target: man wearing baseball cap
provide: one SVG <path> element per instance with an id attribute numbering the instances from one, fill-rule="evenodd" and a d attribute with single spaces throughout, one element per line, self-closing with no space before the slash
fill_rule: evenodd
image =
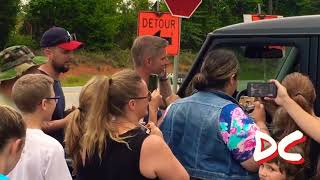
<path id="1" fill-rule="evenodd" d="M 45 32 L 41 38 L 40 45 L 42 49 L 44 54 L 48 59 L 47 63 L 41 65 L 38 69 L 41 73 L 49 76 L 54 79 L 54 91 L 56 96 L 61 96 L 57 104 L 54 112 L 52 117 L 52 121 L 47 122 L 43 125 L 43 129 L 46 133 L 50 135 L 56 139 L 63 145 L 64 133 L 64 129 L 67 123 L 67 118 L 65 118 L 65 99 L 59 79 L 60 75 L 68 71 L 70 67 L 71 59 L 74 51 L 82 47 L 83 43 L 75 40 L 74 36 L 72 36 L 68 31 L 63 28 L 59 27 L 52 27 Z"/>
<path id="2" fill-rule="evenodd" d="M 8 105 L 15 108 L 15 106 L 11 98 L 11 91 L 15 81 L 23 75 L 31 73 L 35 73 L 38 66 L 46 62 L 46 58 L 42 56 L 35 56 L 30 49 L 23 45 L 12 46 L 7 48 L 0 52 L 0 104 Z"/>

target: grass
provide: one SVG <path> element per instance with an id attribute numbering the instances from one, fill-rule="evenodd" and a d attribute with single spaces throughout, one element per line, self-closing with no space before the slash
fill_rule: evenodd
<path id="1" fill-rule="evenodd" d="M 93 52 L 87 51 L 80 51 L 75 55 L 75 59 L 77 59 L 77 63 L 87 64 L 91 65 L 95 65 L 108 64 L 113 66 L 114 67 L 131 67 L 130 51 L 129 49 L 121 50 L 123 49 L 116 48 L 106 52 L 100 51 Z"/>
<path id="2" fill-rule="evenodd" d="M 81 51 L 75 54 L 76 63 L 80 64 L 84 64 L 93 65 L 99 68 L 103 65 L 107 64 L 111 65 L 116 68 L 122 67 L 131 68 L 132 64 L 130 58 L 130 52 L 128 49 L 124 50 L 119 49 L 115 49 L 107 52 L 100 51 L 96 52 Z M 279 62 L 277 61 L 268 60 L 265 62 L 254 60 L 242 60 L 241 58 L 240 63 L 241 66 L 240 71 L 240 81 L 239 85 L 240 89 L 245 88 L 248 81 L 260 81 L 267 80 L 271 78 L 274 78 L 278 69 Z M 195 52 L 187 51 L 181 51 L 180 55 L 179 64 L 180 62 L 179 71 L 181 73 L 187 73 L 190 67 L 194 61 L 197 55 Z M 79 76 L 69 75 L 63 78 L 62 81 L 63 86 L 81 86 L 85 84 L 93 75 L 89 74 L 80 74 Z M 173 57 L 169 57 L 173 61 Z"/>
<path id="3" fill-rule="evenodd" d="M 132 65 L 130 57 L 130 52 L 128 49 L 124 50 L 119 49 L 115 49 L 110 51 L 104 52 L 100 51 L 94 52 L 84 51 L 80 51 L 75 54 L 75 64 L 93 65 L 98 68 L 102 65 L 107 65 L 105 64 L 111 65 L 116 68 L 124 67 L 128 68 L 132 68 Z M 90 74 L 82 74 L 78 76 L 72 75 L 65 76 L 61 81 L 63 86 L 71 87 L 72 86 L 82 86 L 94 75 Z M 180 64 L 184 64 L 180 68 L 180 72 L 187 72 L 189 68 L 195 59 L 196 55 L 195 53 L 188 51 L 182 51 L 180 54 L 180 61 L 179 59 Z M 173 61 L 173 57 L 169 57 Z"/>
<path id="4" fill-rule="evenodd" d="M 81 75 L 79 76 L 70 76 L 63 78 L 61 82 L 64 87 L 71 87 L 78 86 L 82 86 L 94 75 Z"/>

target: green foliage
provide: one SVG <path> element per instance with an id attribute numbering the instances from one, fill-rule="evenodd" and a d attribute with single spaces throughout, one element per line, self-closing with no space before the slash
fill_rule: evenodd
<path id="1" fill-rule="evenodd" d="M 286 1 L 280 0 L 274 0 L 274 14 L 278 14 L 286 16 L 293 16 L 304 15 L 319 14 L 320 12 L 320 3 L 319 1 L 309 0 L 284 0 Z"/>
<path id="2" fill-rule="evenodd" d="M 130 49 L 133 41 L 137 33 L 137 20 L 139 11 L 144 10 L 157 10 L 148 0 L 30 0 L 30 2 L 24 9 L 26 14 L 24 19 L 23 32 L 32 36 L 38 42 L 43 32 L 54 25 L 63 27 L 77 34 L 78 39 L 84 41 L 88 51 L 108 51 L 112 49 Z M 257 4 L 260 3 L 262 7 L 262 14 L 268 12 L 268 2 L 271 0 L 203 0 L 202 3 L 190 19 L 182 19 L 181 48 L 195 51 L 199 50 L 208 33 L 225 26 L 242 22 L 243 20 L 243 14 L 257 13 Z M 320 14 L 320 1 L 306 0 L 272 0 L 273 4 L 273 13 L 286 16 L 313 14 Z M 163 13 L 168 10 L 163 0 L 161 0 L 160 9 Z M 17 0 L 11 0 L 10 2 L 19 1 Z"/>
<path id="3" fill-rule="evenodd" d="M 39 47 L 39 43 L 34 40 L 30 35 L 22 35 L 18 33 L 14 32 L 12 32 L 9 37 L 7 42 L 6 47 L 8 47 L 16 45 L 24 45 L 32 49 L 38 49 Z"/>
<path id="4" fill-rule="evenodd" d="M 3 49 L 5 46 L 8 40 L 10 32 L 14 29 L 16 22 L 16 20 L 17 14 L 19 10 L 19 6 L 20 0 L 3 0 L 5 1 L 1 1 L 0 10 L 0 49 Z"/>
<path id="5" fill-rule="evenodd" d="M 151 5 L 148 0 L 131 0 L 129 1 L 123 1 L 119 4 L 118 9 L 119 7 L 119 22 L 120 20 L 119 28 L 119 32 L 116 34 L 115 41 L 120 48 L 125 49 L 130 48 L 132 43 L 134 39 L 137 35 L 137 20 L 139 11 L 145 11 L 150 10 Z"/>
<path id="6" fill-rule="evenodd" d="M 91 79 L 92 75 L 79 75 L 75 76 L 70 76 L 62 79 L 62 85 L 66 87 L 82 86 Z"/>
<path id="7" fill-rule="evenodd" d="M 121 0 L 48 0 L 31 0 L 26 9 L 27 14 L 25 18 L 25 24 L 31 24 L 32 28 L 32 35 L 39 40 L 44 31 L 53 26 L 60 26 L 65 28 L 68 30 L 77 34 L 77 38 L 85 42 L 87 49 L 91 50 L 102 49 L 112 49 L 115 45 L 115 38 L 119 31 L 120 20 L 118 11 L 118 5 Z"/>
<path id="8" fill-rule="evenodd" d="M 94 51 L 96 52 L 90 51 L 79 51 L 75 56 L 76 63 L 86 64 L 99 66 L 100 65 L 109 64 L 113 66 L 114 67 L 130 67 L 132 64 L 130 57 L 130 50 L 128 49 L 123 50 L 119 48 L 113 48 L 112 50 L 106 51 Z"/>
<path id="9" fill-rule="evenodd" d="M 260 0 L 250 0 L 246 1 L 240 0 L 203 0 L 202 3 L 197 10 L 190 19 L 183 19 L 182 24 L 182 30 L 181 47 L 184 49 L 188 49 L 199 50 L 207 34 L 213 31 L 218 28 L 233 24 L 243 22 L 243 14 L 256 12 L 256 8 L 257 4 L 261 2 Z"/>
<path id="10" fill-rule="evenodd" d="M 131 67 L 132 65 L 132 63 L 130 57 L 130 50 L 128 49 L 124 50 L 118 49 L 113 49 L 113 50 L 108 52 L 108 58 L 112 59 L 112 65 L 115 67 Z"/>

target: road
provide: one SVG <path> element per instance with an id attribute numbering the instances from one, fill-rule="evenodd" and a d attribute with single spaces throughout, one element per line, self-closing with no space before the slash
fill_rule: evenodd
<path id="1" fill-rule="evenodd" d="M 79 87 L 63 87 L 64 95 L 65 95 L 66 105 L 66 109 L 70 108 L 73 104 L 76 107 L 78 107 L 79 103 L 78 102 L 79 96 L 82 86 L 77 86 Z M 240 80 L 239 83 L 238 90 L 242 90 L 246 88 L 248 82 L 260 82 L 260 80 Z"/>
<path id="2" fill-rule="evenodd" d="M 65 96 L 66 105 L 66 109 L 70 108 L 73 104 L 76 107 L 80 106 L 79 105 L 79 95 L 82 87 L 80 86 L 76 87 L 64 87 L 62 88 Z"/>

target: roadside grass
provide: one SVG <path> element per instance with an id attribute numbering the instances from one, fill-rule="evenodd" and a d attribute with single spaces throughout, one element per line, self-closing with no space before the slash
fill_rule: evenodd
<path id="1" fill-rule="evenodd" d="M 95 75 L 81 75 L 77 76 L 70 76 L 64 77 L 61 81 L 62 85 L 65 87 L 84 86 L 83 85 L 89 80 L 90 80 L 91 77 Z"/>
<path id="2" fill-rule="evenodd" d="M 130 50 L 115 49 L 110 51 L 105 52 L 99 51 L 95 52 L 85 51 L 80 51 L 76 53 L 74 59 L 74 63 L 78 65 L 86 65 L 95 66 L 98 72 L 103 65 L 110 65 L 115 68 L 132 68 L 132 64 L 130 56 Z M 79 71 L 80 75 L 76 75 L 68 74 L 62 78 L 61 82 L 63 86 L 71 87 L 72 86 L 83 86 L 91 77 L 96 74 L 82 74 Z M 181 65 L 179 71 L 187 73 L 195 58 L 196 54 L 192 52 L 188 51 L 182 51 L 180 55 L 180 59 L 179 61 Z M 169 57 L 173 61 L 173 57 Z"/>
<path id="3" fill-rule="evenodd" d="M 132 63 L 130 57 L 130 50 L 115 49 L 110 51 L 104 52 L 100 51 L 94 52 L 84 51 L 80 51 L 75 54 L 75 64 L 83 66 L 87 65 L 96 67 L 96 72 L 92 72 L 92 74 L 87 72 L 81 72 L 81 70 L 75 75 L 71 73 L 63 77 L 62 82 L 62 86 L 82 86 L 93 76 L 100 72 L 104 65 L 109 65 L 116 69 L 125 68 L 132 68 Z M 238 84 L 242 88 L 246 87 L 246 82 L 251 81 L 265 81 L 269 79 L 274 78 L 279 67 L 277 61 L 269 61 L 264 64 L 260 61 L 253 61 L 240 61 L 240 71 L 239 80 L 242 81 Z M 195 59 L 197 55 L 197 52 L 187 51 L 181 51 L 180 55 L 179 64 L 179 74 L 186 74 L 189 70 Z M 173 56 L 168 58 L 173 62 Z M 75 67 L 77 71 L 78 70 L 76 65 Z"/>

